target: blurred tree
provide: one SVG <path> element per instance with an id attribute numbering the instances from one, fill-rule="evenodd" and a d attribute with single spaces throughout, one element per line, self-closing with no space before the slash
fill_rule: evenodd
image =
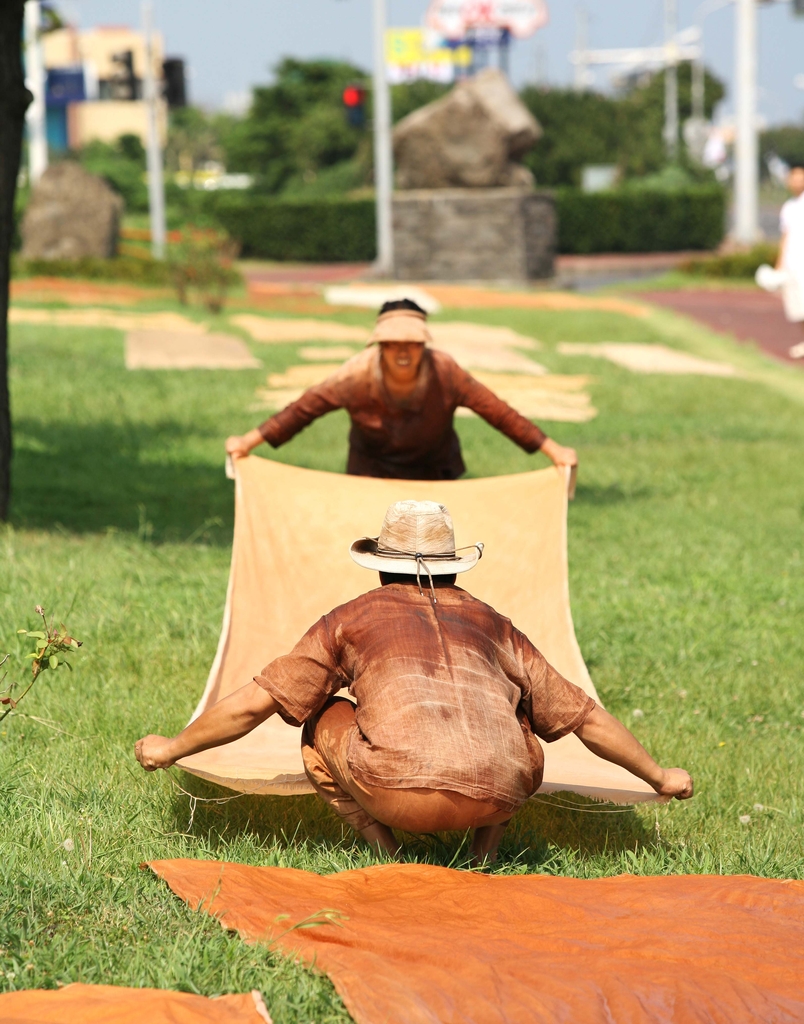
<path id="1" fill-rule="evenodd" d="M 567 89 L 546 89 L 527 86 L 521 93 L 522 100 L 540 124 L 544 134 L 524 159 L 540 186 L 579 185 L 582 166 L 590 164 L 613 164 L 618 163 L 623 118 L 621 109 L 616 100 L 595 92 L 577 92 Z"/>
<path id="2" fill-rule="evenodd" d="M 165 164 L 168 171 L 173 173 L 180 171 L 190 174 L 208 162 L 213 161 L 225 163 L 223 140 L 238 121 L 232 115 L 222 114 L 209 115 L 201 109 L 190 106 L 174 108 L 170 113 L 168 136 L 165 152 Z"/>
<path id="3" fill-rule="evenodd" d="M 588 164 L 617 164 L 625 177 L 635 177 L 658 172 L 667 162 L 662 134 L 664 122 L 664 74 L 660 71 L 630 77 L 618 95 L 609 96 L 596 92 L 526 87 L 521 94 L 523 100 L 542 126 L 545 134 L 524 160 L 540 185 L 579 185 L 582 167 Z M 687 63 L 678 66 L 680 123 L 691 116 L 691 66 Z M 723 83 L 707 71 L 705 78 L 705 108 L 708 118 L 726 92 Z M 686 155 L 682 155 L 682 163 L 687 163 Z"/>
<path id="4" fill-rule="evenodd" d="M 251 108 L 245 118 L 231 129 L 222 140 L 228 170 L 249 172 L 255 176 L 257 187 L 270 192 L 279 192 L 295 175 L 314 180 L 318 172 L 355 156 L 366 132 L 348 124 L 342 105 L 342 91 L 348 84 L 366 81 L 366 73 L 349 63 L 323 60 L 307 61 L 285 57 L 276 68 L 274 85 L 255 87 Z"/>
<path id="5" fill-rule="evenodd" d="M 637 76 L 627 85 L 620 101 L 625 116 L 624 129 L 618 162 L 626 176 L 638 176 L 659 171 L 667 162 L 663 136 L 665 83 L 663 70 L 648 74 Z M 678 66 L 678 99 L 680 124 L 692 116 L 691 64 L 687 62 Z M 707 70 L 705 74 L 704 106 L 706 118 L 711 119 L 715 108 L 725 95 L 725 84 Z M 680 144 L 681 165 L 689 165 L 685 147 Z"/>
<path id="6" fill-rule="evenodd" d="M 88 171 L 105 179 L 124 199 L 127 212 L 143 212 L 148 210 L 148 195 L 145 177 L 146 165 L 146 154 L 140 138 L 133 134 L 123 134 L 112 144 L 96 140 L 91 141 L 76 154 L 80 162 Z"/>
<path id="7" fill-rule="evenodd" d="M 392 86 L 391 93 L 393 122 L 395 123 L 415 110 L 442 97 L 453 87 L 429 81 L 421 80 L 406 84 Z"/>
<path id="8" fill-rule="evenodd" d="M 0 521 L 7 517 L 10 494 L 10 468 L 12 453 L 12 441 L 8 379 L 7 340 L 7 322 L 10 274 L 10 255 L 14 232 L 14 202 L 20 163 L 25 112 L 32 97 L 25 86 L 21 47 L 23 20 L 24 0 L 4 0 L 0 5 Z"/>
<path id="9" fill-rule="evenodd" d="M 762 132 L 760 140 L 760 148 L 763 170 L 767 167 L 766 162 L 769 157 L 775 154 L 788 164 L 799 164 L 804 165 L 804 128 L 800 125 L 784 125 Z"/>

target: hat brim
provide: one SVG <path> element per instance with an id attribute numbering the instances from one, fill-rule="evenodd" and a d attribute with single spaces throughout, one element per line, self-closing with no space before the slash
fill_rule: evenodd
<path id="1" fill-rule="evenodd" d="M 408 575 L 417 575 L 417 559 L 402 555 L 398 557 L 377 553 L 378 539 L 365 537 L 357 540 L 350 546 L 350 555 L 357 564 L 365 568 L 376 571 Z M 468 571 L 476 565 L 482 555 L 479 547 L 472 547 L 465 555 L 452 557 L 448 559 L 423 557 L 427 567 L 433 576 L 451 575 Z M 419 568 L 420 575 L 427 576 L 427 569 Z"/>
<path id="2" fill-rule="evenodd" d="M 426 317 L 422 314 L 407 310 L 399 310 L 380 315 L 368 341 L 368 345 L 379 343 L 411 343 L 428 344 L 432 342 L 432 338 L 427 326 Z"/>

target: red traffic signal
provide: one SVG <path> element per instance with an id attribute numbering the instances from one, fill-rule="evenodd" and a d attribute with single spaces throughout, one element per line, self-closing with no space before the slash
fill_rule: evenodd
<path id="1" fill-rule="evenodd" d="M 362 85 L 350 84 L 345 87 L 342 94 L 342 99 L 344 106 L 348 123 L 352 126 L 358 128 L 364 127 L 365 121 L 365 110 L 366 90 Z"/>
<path id="2" fill-rule="evenodd" d="M 348 108 L 355 108 L 363 105 L 365 101 L 366 91 L 363 87 L 354 85 L 347 85 L 343 91 L 342 98 L 344 105 Z"/>

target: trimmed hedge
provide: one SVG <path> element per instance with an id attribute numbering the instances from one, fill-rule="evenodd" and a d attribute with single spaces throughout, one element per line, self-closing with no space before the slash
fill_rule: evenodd
<path id="1" fill-rule="evenodd" d="M 242 193 L 209 194 L 205 208 L 241 245 L 241 255 L 277 260 L 320 262 L 361 262 L 374 260 L 376 254 L 374 200 L 347 200 L 285 201 Z"/>
<path id="2" fill-rule="evenodd" d="M 556 195 L 559 224 L 559 253 L 575 253 L 672 251 L 717 248 L 725 231 L 725 192 L 718 186 L 695 186 L 677 191 L 626 189 L 611 192 L 586 194 L 574 189 L 558 189 Z M 277 260 L 321 262 L 363 262 L 376 258 L 374 200 L 348 200 L 286 201 L 240 193 L 222 193 L 205 196 L 205 211 L 216 219 L 235 238 L 241 242 L 243 255 Z"/>
<path id="3" fill-rule="evenodd" d="M 594 193 L 584 193 L 575 189 L 559 189 L 556 193 L 559 228 L 559 252 L 578 254 L 606 252 L 649 252 L 653 251 L 710 250 L 719 246 L 725 231 L 726 197 L 722 187 L 706 185 L 671 191 L 632 189 Z"/>
<path id="4" fill-rule="evenodd" d="M 723 278 L 753 279 L 758 268 L 762 264 L 775 265 L 779 251 L 779 245 L 768 243 L 761 243 L 744 252 L 739 252 L 718 256 L 690 259 L 681 264 L 678 269 L 690 275 Z"/>
<path id="5" fill-rule="evenodd" d="M 559 229 L 559 253 L 639 252 L 715 249 L 722 239 L 725 225 L 725 193 L 720 187 L 698 186 L 676 191 L 625 189 L 609 192 L 585 194 L 575 189 L 558 189 L 556 195 Z M 367 262 L 376 258 L 375 201 L 339 199 L 290 201 L 240 192 L 199 195 L 200 212 L 218 222 L 241 246 L 242 256 L 287 261 L 314 262 Z M 17 267 L 17 273 L 45 273 L 155 284 L 169 283 L 167 269 L 154 261 L 122 256 L 110 261 L 58 261 L 63 267 L 30 261 Z"/>
<path id="6" fill-rule="evenodd" d="M 132 284 L 162 286 L 172 284 L 171 269 L 167 262 L 128 256 L 119 256 L 107 259 L 95 257 L 84 257 L 76 260 L 60 259 L 52 260 L 15 258 L 12 263 L 12 277 L 25 277 L 40 276 L 123 282 Z"/>

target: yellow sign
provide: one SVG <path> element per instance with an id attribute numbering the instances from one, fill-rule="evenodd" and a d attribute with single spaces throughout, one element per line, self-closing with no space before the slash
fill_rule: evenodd
<path id="1" fill-rule="evenodd" d="M 441 45 L 440 38 L 435 46 L 428 45 L 428 38 L 433 35 L 420 28 L 389 28 L 385 34 L 385 57 L 389 72 L 389 77 L 392 81 L 413 80 L 417 78 L 426 78 L 444 81 L 452 80 L 456 68 L 466 69 L 472 65 L 472 52 L 469 46 L 450 47 Z"/>
<path id="2" fill-rule="evenodd" d="M 408 66 L 421 63 L 424 58 L 424 34 L 421 29 L 409 28 L 390 28 L 386 30 L 385 37 L 386 63 L 401 66 Z"/>

